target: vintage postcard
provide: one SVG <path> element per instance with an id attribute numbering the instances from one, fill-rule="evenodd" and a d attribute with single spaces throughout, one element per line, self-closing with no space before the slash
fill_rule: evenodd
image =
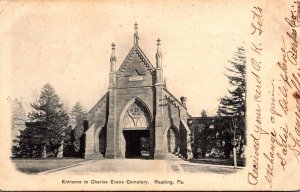
<path id="1" fill-rule="evenodd" d="M 300 1 L 236 1 L 232 0 L 142 1 L 129 0 L 111 1 L 47 1 L 31 0 L 27 1 L 0 1 L 0 89 L 1 106 L 0 137 L 0 190 L 7 191 L 36 190 L 58 191 L 71 190 L 95 190 L 99 191 L 122 190 L 173 190 L 300 190 L 300 66 L 298 54 L 300 23 Z"/>

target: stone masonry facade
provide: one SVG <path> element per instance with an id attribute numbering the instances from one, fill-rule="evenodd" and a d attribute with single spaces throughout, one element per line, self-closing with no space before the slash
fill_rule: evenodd
<path id="1" fill-rule="evenodd" d="M 191 132 L 187 124 L 188 113 L 186 106 L 186 98 L 181 96 L 180 101 L 168 91 L 163 77 L 162 60 L 162 54 L 160 48 L 160 40 L 157 41 L 156 67 L 153 66 L 138 45 L 139 37 L 137 25 L 135 23 L 134 43 L 132 48 L 117 71 L 116 66 L 117 61 L 115 53 L 115 43 L 112 44 L 112 54 L 110 60 L 109 85 L 107 92 L 89 112 L 87 121 L 84 126 L 86 130 L 84 134 L 85 140 L 85 158 L 132 158 L 165 159 L 167 153 L 173 153 L 186 158 L 191 157 L 191 143 L 190 145 Z"/>

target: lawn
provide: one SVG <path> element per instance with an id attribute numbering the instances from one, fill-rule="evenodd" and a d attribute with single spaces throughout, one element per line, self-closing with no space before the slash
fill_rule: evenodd
<path id="1" fill-rule="evenodd" d="M 15 163 L 16 169 L 22 172 L 29 174 L 34 174 L 45 171 L 60 168 L 72 165 L 86 161 L 88 160 L 84 159 L 69 159 L 71 158 L 65 159 L 56 159 L 52 158 L 54 159 L 15 159 L 11 160 Z"/>
<path id="2" fill-rule="evenodd" d="M 210 165 L 204 166 L 197 166 L 186 164 L 182 164 L 181 166 L 185 172 L 196 173 L 214 173 L 218 174 L 227 175 L 235 173 L 239 170 L 237 169 L 231 168 L 219 166 L 208 166 Z"/>
<path id="3" fill-rule="evenodd" d="M 233 158 L 228 159 L 212 158 L 195 158 L 188 160 L 193 163 L 206 164 L 220 165 L 224 165 L 233 166 Z M 238 158 L 237 161 L 237 165 L 239 166 L 243 166 L 244 168 L 245 164 L 245 159 L 242 159 Z"/>

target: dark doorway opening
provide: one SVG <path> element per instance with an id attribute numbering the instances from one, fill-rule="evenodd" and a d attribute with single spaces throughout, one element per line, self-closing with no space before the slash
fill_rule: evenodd
<path id="1" fill-rule="evenodd" d="M 149 157 L 150 139 L 150 135 L 149 130 L 124 130 L 123 132 L 126 144 L 125 153 L 125 158 L 139 158 L 148 159 Z"/>
<path id="2" fill-rule="evenodd" d="M 101 156 L 105 157 L 106 147 L 106 136 L 107 132 L 106 134 L 107 130 L 106 127 L 104 127 L 100 130 L 99 137 L 99 152 L 103 155 Z"/>

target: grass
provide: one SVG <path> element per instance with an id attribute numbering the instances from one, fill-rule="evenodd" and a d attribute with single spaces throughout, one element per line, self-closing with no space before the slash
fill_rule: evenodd
<path id="1" fill-rule="evenodd" d="M 29 174 L 34 174 L 45 171 L 55 169 L 60 168 L 71 165 L 87 161 L 86 159 L 69 159 L 71 158 L 66 159 L 62 158 L 63 159 L 14 159 L 12 160 L 16 167 L 16 169 L 22 172 Z"/>
<path id="2" fill-rule="evenodd" d="M 212 158 L 193 158 L 195 159 L 190 159 L 189 161 L 194 163 L 207 164 L 220 165 L 224 165 L 233 166 L 233 158 L 228 159 Z M 238 158 L 237 161 L 237 165 L 240 166 L 245 167 L 245 159 L 242 159 Z"/>
<path id="3" fill-rule="evenodd" d="M 182 164 L 181 167 L 182 167 L 184 171 L 192 173 L 213 173 L 225 175 L 236 173 L 238 170 L 236 169 L 224 167 L 206 166 L 197 166 Z"/>

